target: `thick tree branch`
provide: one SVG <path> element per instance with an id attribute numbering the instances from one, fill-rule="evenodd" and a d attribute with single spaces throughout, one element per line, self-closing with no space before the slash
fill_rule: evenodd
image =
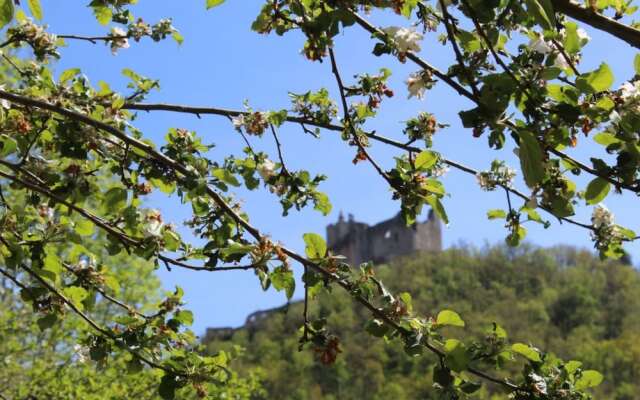
<path id="1" fill-rule="evenodd" d="M 551 0 L 555 11 L 566 15 L 570 17 L 593 27 L 597 29 L 608 33 L 624 41 L 634 47 L 640 49 L 640 30 L 634 28 L 586 8 L 570 0 Z"/>

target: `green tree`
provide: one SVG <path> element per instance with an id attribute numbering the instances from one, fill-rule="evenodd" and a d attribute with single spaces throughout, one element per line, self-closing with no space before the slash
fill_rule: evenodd
<path id="1" fill-rule="evenodd" d="M 107 43 L 114 54 L 141 40 L 184 40 L 169 18 L 150 25 L 129 7 L 137 0 L 93 0 L 89 4 L 99 24 L 111 26 L 109 33 L 96 36 L 58 35 L 37 24 L 45 12 L 39 0 L 0 0 L 0 25 L 6 27 L 0 95 L 0 182 L 2 189 L 0 223 L 1 273 L 21 289 L 22 306 L 33 309 L 41 326 L 56 325 L 75 313 L 94 334 L 79 339 L 99 365 L 109 364 L 118 352 L 127 352 L 135 371 L 142 365 L 161 372 L 160 395 L 173 399 L 179 389 L 207 396 L 209 386 L 221 387 L 232 378 L 226 352 L 204 357 L 195 350 L 189 326 L 194 316 L 182 307 L 180 289 L 161 300 L 150 316 L 125 305 L 130 315 L 101 321 L 93 300 L 103 292 L 118 294 L 113 276 L 99 266 L 112 265 L 115 257 L 127 257 L 127 264 L 135 267 L 139 259 L 172 268 L 217 272 L 241 269 L 253 271 L 265 288 L 273 287 L 290 298 L 295 291 L 294 264 L 303 267 L 306 300 L 326 286 L 349 293 L 370 314 L 365 330 L 373 336 L 402 342 L 403 350 L 412 355 L 432 353 L 440 360 L 430 387 L 426 380 L 413 383 L 417 394 L 436 392 L 441 398 L 460 398 L 484 389 L 483 383 L 500 386 L 515 398 L 589 398 L 589 390 L 600 383 L 602 374 L 548 355 L 528 342 L 547 339 L 534 332 L 521 342 L 509 343 L 503 330 L 494 329 L 490 341 L 465 341 L 453 333 L 468 324 L 485 322 L 445 307 L 430 318 L 417 312 L 409 292 L 389 293 L 370 264 L 351 266 L 329 251 L 317 234 L 305 234 L 305 255 L 274 242 L 252 225 L 233 195 L 242 186 L 249 190 L 266 189 L 279 199 L 284 214 L 310 206 L 327 215 L 331 208 L 329 196 L 318 189 L 326 177 L 287 168 L 277 129 L 284 123 L 299 123 L 307 135 L 335 130 L 354 151 L 354 163 L 369 163 L 391 190 L 408 225 L 428 206 L 444 221 L 449 221 L 445 207 L 446 190 L 440 178 L 447 167 L 475 176 L 484 191 L 504 190 L 506 208 L 489 210 L 488 218 L 504 220 L 507 244 L 517 246 L 526 236 L 525 222 L 552 226 L 539 212 L 586 229 L 602 257 L 620 258 L 624 242 L 637 239 L 634 232 L 615 223 L 612 213 L 601 203 L 612 190 L 638 193 L 638 87 L 635 76 L 616 90 L 612 68 L 604 62 L 594 71 L 581 71 L 579 62 L 589 40 L 578 21 L 640 48 L 640 33 L 631 20 L 637 9 L 622 1 L 590 1 L 588 7 L 565 0 L 487 1 L 469 0 L 268 0 L 251 26 L 258 34 L 300 32 L 306 40 L 302 51 L 310 61 L 326 60 L 335 79 L 336 100 L 327 89 L 293 95 L 289 110 L 255 111 L 144 103 L 150 92 L 159 88 L 158 82 L 126 68 L 129 88 L 119 94 L 97 76 L 95 85 L 75 67 L 55 78 L 50 65 L 65 55 L 63 45 L 79 40 Z M 333 43 L 340 33 L 359 28 L 371 34 L 373 54 L 413 65 L 418 69 L 406 79 L 409 97 L 421 97 L 437 84 L 445 85 L 474 105 L 459 112 L 462 123 L 476 138 L 486 136 L 490 149 L 514 143 L 526 192 L 515 188 L 516 171 L 498 159 L 485 171 L 474 170 L 431 149 L 443 124 L 426 111 L 407 121 L 401 142 L 365 129 L 394 91 L 388 86 L 390 68 L 344 80 Z M 151 142 L 135 124 L 136 111 L 165 111 L 229 117 L 246 147 L 244 152 L 217 159 L 195 132 L 168 126 L 164 144 Z M 339 319 L 313 319 L 304 309 L 300 345 L 310 347 L 323 364 L 340 363 Z M 537 303 L 516 303 L 517 310 L 543 324 L 560 318 L 574 337 L 583 323 L 598 324 L 591 314 L 568 316 L 566 308 L 594 304 L 590 293 L 564 293 L 551 318 Z M 146 208 L 142 199 L 152 192 L 162 192 L 190 206 L 193 212 L 186 225 L 202 245 L 187 242 L 156 210 Z M 453 62 L 445 72 L 436 68 L 420 55 L 423 32 L 437 30 L 451 49 Z M 589 165 L 567 155 L 567 148 L 578 145 L 578 132 L 591 133 L 597 143 L 616 158 L 611 160 L 594 151 Z M 373 10 L 403 15 L 410 26 L 376 27 L 362 15 Z M 374 143 L 390 146 L 399 152 L 392 169 L 384 170 L 369 150 Z M 533 275 L 502 288 L 505 293 L 537 292 L 541 277 Z M 315 370 L 338 387 L 343 379 L 366 380 L 352 370 Z M 262 139 L 275 141 L 278 156 L 255 151 L 251 143 Z M 594 206 L 591 222 L 579 222 L 574 216 L 581 205 Z M 592 177 L 588 185 L 581 189 L 571 180 L 578 173 Z M 89 248 L 99 233 L 108 242 L 100 252 Z M 459 273 L 452 270 L 448 290 L 460 291 Z M 206 8 L 218 7 L 224 0 L 207 0 Z M 611 321 L 610 336 L 624 323 Z M 56 251 L 59 243 L 72 244 L 70 250 Z M 504 376 L 514 364 L 521 373 Z"/>

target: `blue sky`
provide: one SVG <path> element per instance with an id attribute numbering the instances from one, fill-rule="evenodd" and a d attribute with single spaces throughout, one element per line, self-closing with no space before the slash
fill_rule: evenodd
<path id="1" fill-rule="evenodd" d="M 299 53 L 304 39 L 297 32 L 283 37 L 259 35 L 250 30 L 250 26 L 263 1 L 232 0 L 206 13 L 203 1 L 142 0 L 133 9 L 135 14 L 152 23 L 169 16 L 186 39 L 181 47 L 170 40 L 159 43 L 144 40 L 113 56 L 106 45 L 70 41 L 55 69 L 58 73 L 67 68 L 78 67 L 94 82 L 105 80 L 114 88 L 123 90 L 126 81 L 119 72 L 125 67 L 161 81 L 161 91 L 153 94 L 149 101 L 241 109 L 244 99 L 256 110 L 288 108 L 288 92 L 300 93 L 325 87 L 335 94 L 335 85 L 329 63 L 310 63 Z M 267 193 L 237 193 L 254 224 L 273 238 L 296 250 L 303 250 L 302 234 L 308 232 L 324 233 L 325 226 L 336 220 L 339 212 L 353 213 L 358 221 L 374 223 L 392 216 L 400 209 L 380 177 L 365 163 L 352 165 L 354 150 L 344 144 L 334 132 L 323 132 L 321 139 L 314 139 L 295 126 L 284 126 L 280 135 L 288 168 L 325 174 L 330 178 L 320 188 L 330 196 L 334 209 L 327 218 L 310 209 L 282 218 L 277 199 Z M 434 147 L 447 157 L 478 169 L 486 169 L 494 158 L 507 160 L 510 165 L 517 168 L 511 142 L 501 151 L 488 150 L 485 137 L 476 140 L 459 123 L 457 113 L 471 104 L 440 83 L 422 101 L 406 99 L 405 78 L 417 68 L 410 64 L 402 65 L 390 57 L 375 58 L 371 53 L 373 43 L 367 33 L 353 26 L 337 38 L 336 54 L 346 81 L 358 72 L 375 72 L 382 67 L 392 68 L 391 88 L 397 93 L 394 98 L 385 102 L 377 118 L 368 127 L 386 136 L 400 138 L 404 121 L 423 110 L 434 113 L 440 121 L 452 126 L 436 134 Z M 175 270 L 158 270 L 166 289 L 179 285 L 185 289 L 188 307 L 195 312 L 194 332 L 201 334 L 207 326 L 240 326 L 250 312 L 283 304 L 285 300 L 283 293 L 263 292 L 253 272 L 199 273 Z M 502 242 L 506 233 L 501 223 L 486 220 L 486 210 L 506 207 L 503 192 L 485 193 L 476 186 L 474 177 L 452 170 L 443 181 L 450 195 L 444 202 L 452 223 L 443 231 L 445 247 L 463 244 L 480 246 Z M 147 137 L 161 142 L 169 127 L 193 129 L 208 142 L 216 145 L 209 155 L 219 161 L 230 153 L 239 154 L 244 144 L 225 118 L 188 116 L 165 113 L 141 113 L 137 121 Z M 630 47 L 600 33 L 587 29 L 592 38 L 580 67 L 584 71 L 592 69 L 604 60 L 610 64 L 619 83 L 631 77 L 634 52 Z M 55 34 L 103 35 L 108 30 L 95 22 L 88 8 L 70 7 L 60 0 L 43 0 L 46 22 Z M 544 246 L 567 244 L 591 248 L 588 232 L 554 222 L 551 230 L 528 224 L 528 242 Z M 623 225 L 638 231 L 633 196 L 610 195 L 606 202 Z M 443 69 L 451 63 L 450 50 L 436 41 L 437 34 L 431 33 L 424 40 L 422 56 Z M 166 220 L 181 224 L 190 211 L 176 200 L 157 196 L 151 197 L 148 205 L 161 209 Z M 399 152 L 375 143 L 371 153 L 388 169 Z M 587 162 L 591 151 L 604 156 L 600 148 L 581 136 L 585 148 L 570 154 Z M 269 136 L 255 141 L 251 144 L 277 159 L 275 145 Z M 406 20 L 392 16 L 373 15 L 372 19 L 381 25 L 407 25 Z M 591 210 L 582 206 L 575 218 L 588 222 Z M 626 248 L 636 259 L 640 254 L 640 246 L 632 245 Z M 576 180 L 581 189 L 589 181 L 581 177 Z M 526 189 L 519 179 L 516 187 Z"/>

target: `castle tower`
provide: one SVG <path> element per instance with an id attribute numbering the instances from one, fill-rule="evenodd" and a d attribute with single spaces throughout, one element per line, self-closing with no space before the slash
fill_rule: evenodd
<path id="1" fill-rule="evenodd" d="M 407 227 L 400 213 L 394 217 L 370 227 L 366 223 L 356 222 L 352 214 L 346 222 L 341 212 L 338 222 L 327 226 L 327 241 L 329 249 L 334 253 L 345 256 L 348 262 L 354 265 L 369 261 L 380 263 L 387 262 L 394 258 L 422 251 L 442 251 L 442 233 L 440 221 L 436 217 L 431 209 L 427 220 Z"/>

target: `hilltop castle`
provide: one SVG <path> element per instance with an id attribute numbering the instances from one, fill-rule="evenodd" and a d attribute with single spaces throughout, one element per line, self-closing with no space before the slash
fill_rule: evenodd
<path id="1" fill-rule="evenodd" d="M 363 262 L 372 261 L 377 264 L 387 262 L 396 257 L 407 255 L 421 251 L 442 251 L 442 237 L 441 224 L 432 211 L 430 211 L 427 220 L 408 227 L 399 213 L 392 218 L 372 226 L 354 220 L 353 215 L 349 215 L 346 222 L 341 212 L 338 222 L 327 226 L 327 244 L 334 254 L 339 254 L 347 257 L 347 261 L 353 265 L 357 265 Z M 262 321 L 274 313 L 287 307 L 287 305 L 273 309 L 256 311 L 248 316 L 243 327 L 239 328 L 208 328 L 203 339 L 204 344 L 214 340 L 229 340 L 237 329 L 256 329 Z"/>
<path id="2" fill-rule="evenodd" d="M 348 262 L 354 265 L 369 261 L 376 263 L 387 262 L 396 257 L 410 254 L 420 251 L 442 251 L 442 236 L 441 225 L 431 209 L 426 221 L 417 223 L 412 226 L 407 226 L 399 212 L 395 217 L 372 226 L 354 220 L 354 215 L 350 214 L 346 222 L 341 212 L 338 222 L 327 226 L 327 245 L 335 253 L 347 257 Z"/>

